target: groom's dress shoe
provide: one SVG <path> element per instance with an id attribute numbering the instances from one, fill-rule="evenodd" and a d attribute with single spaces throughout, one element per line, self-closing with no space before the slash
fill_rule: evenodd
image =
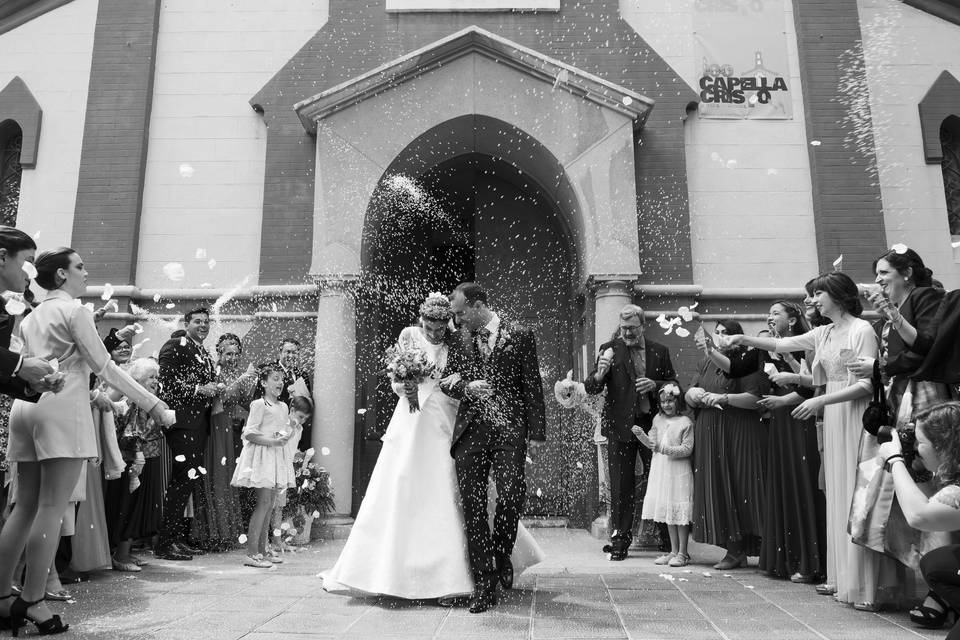
<path id="1" fill-rule="evenodd" d="M 481 613 L 493 607 L 497 604 L 497 583 L 493 580 L 488 579 L 478 585 L 469 603 L 469 609 L 470 613 Z"/>
<path id="2" fill-rule="evenodd" d="M 153 552 L 156 558 L 164 560 L 179 561 L 188 561 L 193 559 L 192 555 L 183 552 L 176 546 L 172 544 L 167 544 L 169 545 L 159 547 Z"/>
<path id="3" fill-rule="evenodd" d="M 193 556 L 198 556 L 207 554 L 205 550 L 190 546 L 190 545 L 184 542 L 175 542 L 171 544 L 182 553 L 187 554 Z"/>
<path id="4" fill-rule="evenodd" d="M 503 588 L 507 590 L 511 589 L 513 585 L 514 572 L 511 560 L 509 556 L 499 556 L 497 562 L 497 571 L 499 581 Z"/>

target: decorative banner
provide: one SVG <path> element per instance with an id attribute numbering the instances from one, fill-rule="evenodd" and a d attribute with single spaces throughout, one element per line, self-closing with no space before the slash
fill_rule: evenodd
<path id="1" fill-rule="evenodd" d="M 694 25 L 697 56 L 703 64 L 698 89 L 700 98 L 699 113 L 701 118 L 722 119 L 792 119 L 792 102 L 789 78 L 783 0 L 695 0 Z"/>

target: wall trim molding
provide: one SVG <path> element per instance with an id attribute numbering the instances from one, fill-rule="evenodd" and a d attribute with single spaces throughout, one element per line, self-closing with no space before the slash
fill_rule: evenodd
<path id="1" fill-rule="evenodd" d="M 10 31 L 48 12 L 68 3 L 73 0 L 8 0 L 0 4 L 0 34 Z"/>
<path id="2" fill-rule="evenodd" d="M 960 25 L 960 3 L 956 0 L 901 0 L 904 4 L 925 12 L 947 21 Z"/>

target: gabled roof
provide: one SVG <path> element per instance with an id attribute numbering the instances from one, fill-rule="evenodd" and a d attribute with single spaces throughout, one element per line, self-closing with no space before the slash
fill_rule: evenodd
<path id="1" fill-rule="evenodd" d="M 630 117 L 634 122 L 635 129 L 641 128 L 654 104 L 652 99 L 473 25 L 441 39 L 295 104 L 294 109 L 307 131 L 314 135 L 317 121 L 397 86 L 426 72 L 439 68 L 455 59 L 474 53 L 486 56 L 500 63 L 512 66 L 520 72 L 540 79 L 597 104 Z"/>

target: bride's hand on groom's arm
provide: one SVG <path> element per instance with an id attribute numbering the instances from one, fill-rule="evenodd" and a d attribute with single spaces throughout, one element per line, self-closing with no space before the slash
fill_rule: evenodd
<path id="1" fill-rule="evenodd" d="M 443 378 L 439 381 L 439 385 L 443 391 L 449 391 L 462 382 L 462 378 L 459 372 L 447 376 Z"/>
<path id="2" fill-rule="evenodd" d="M 482 399 L 490 397 L 493 392 L 489 384 L 486 380 L 475 380 L 467 384 L 466 389 L 466 395 L 472 399 Z"/>

